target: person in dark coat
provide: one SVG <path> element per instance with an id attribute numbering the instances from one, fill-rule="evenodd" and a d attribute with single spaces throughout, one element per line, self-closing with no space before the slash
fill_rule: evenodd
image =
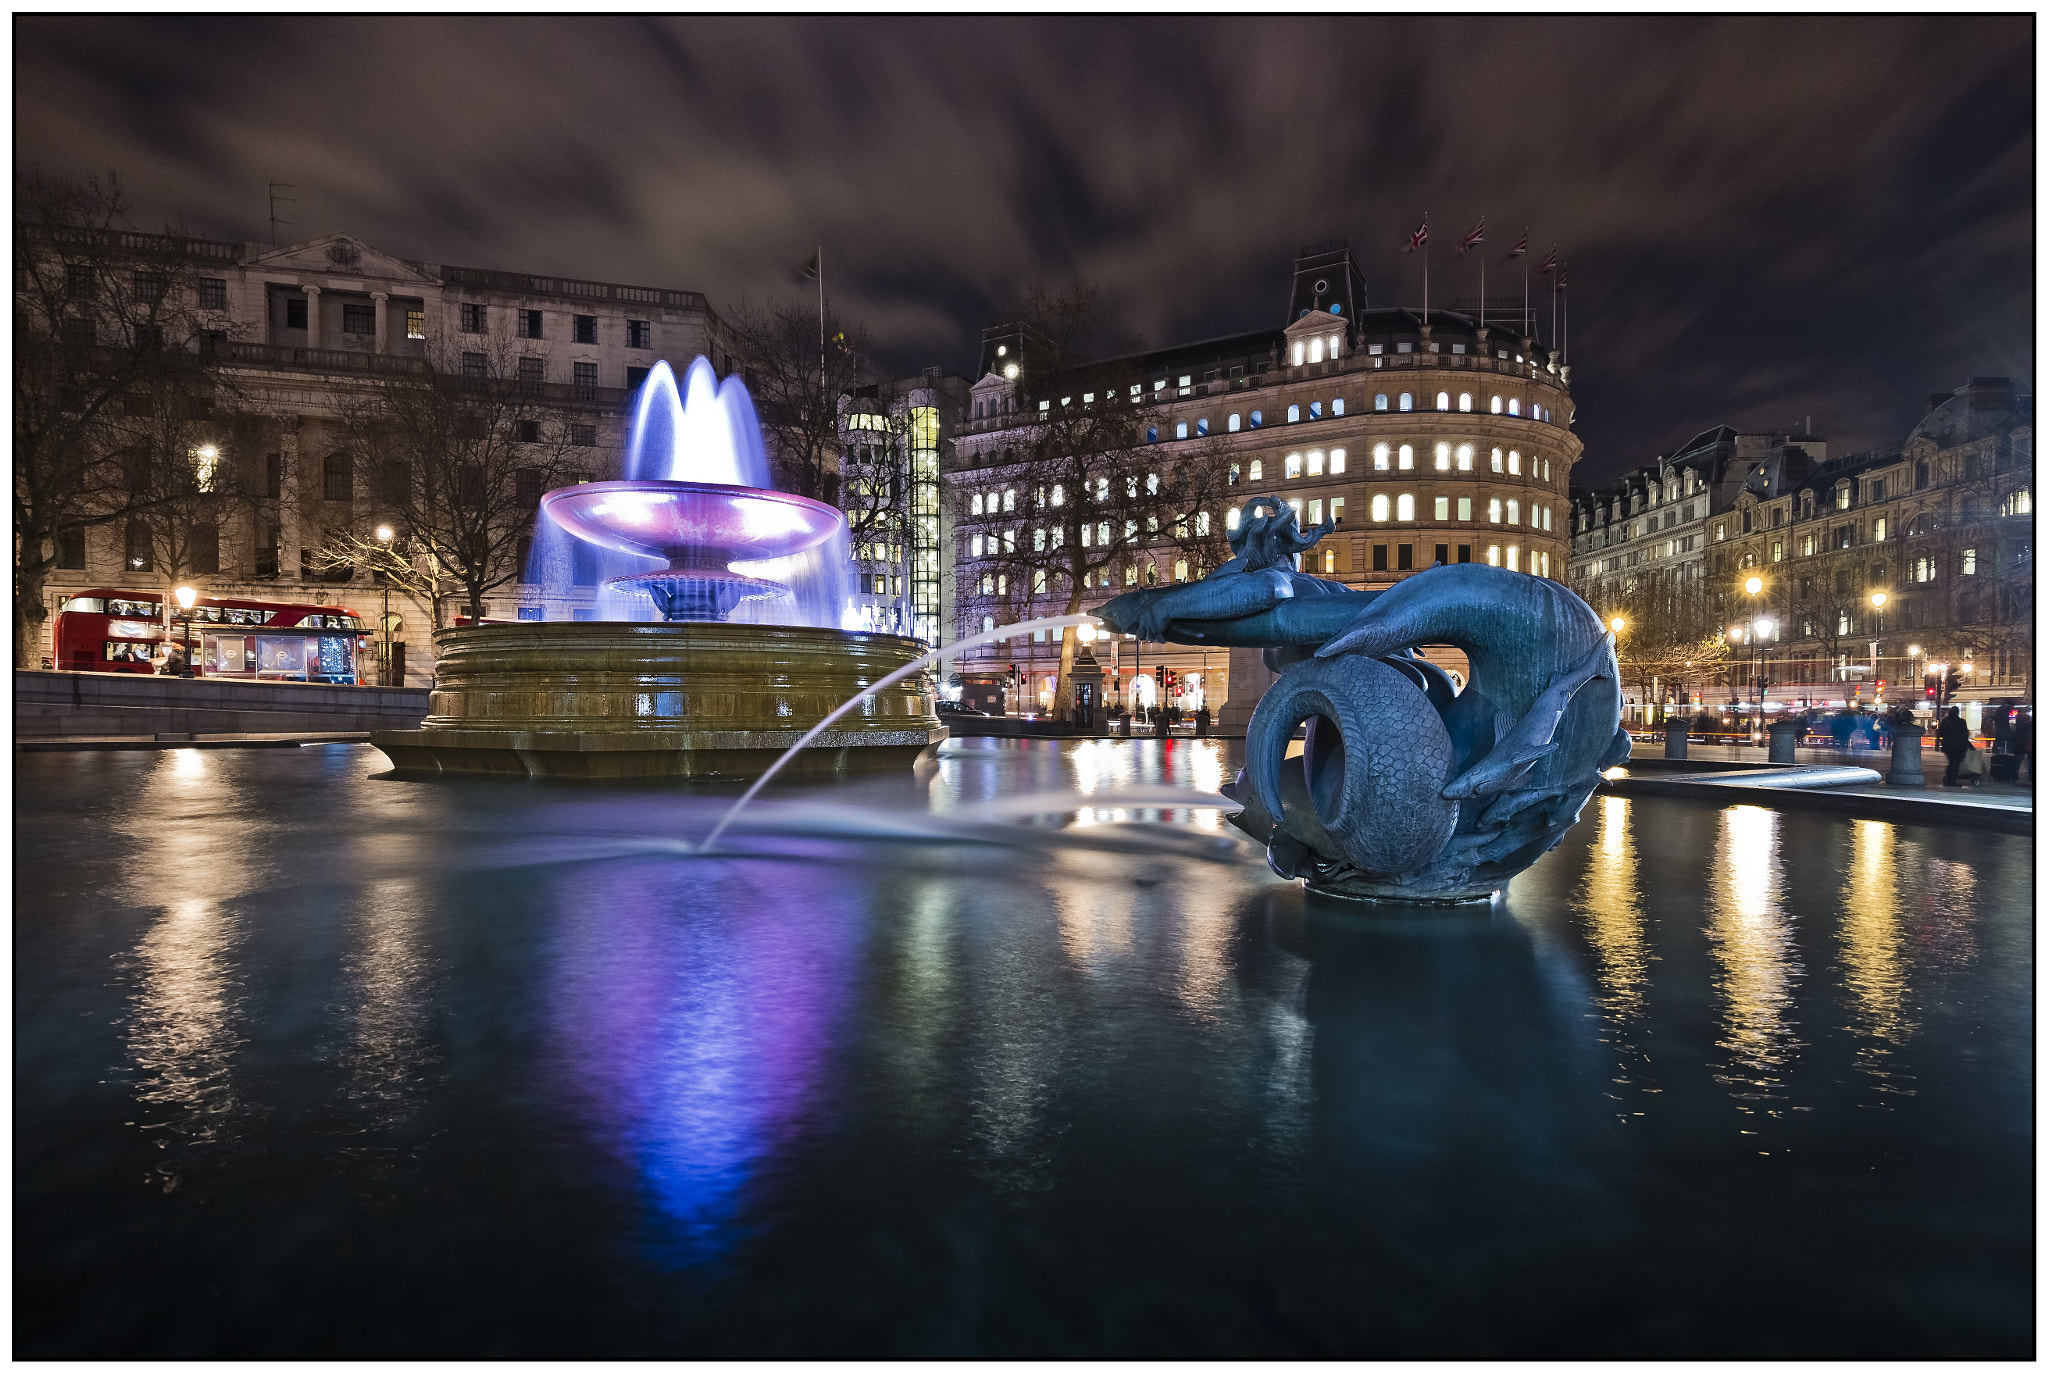
<path id="1" fill-rule="evenodd" d="M 1941 722 L 1936 733 L 1937 748 L 1949 759 L 1942 786 L 1955 787 L 1960 785 L 1958 771 L 1962 758 L 1971 750 L 1970 731 L 1962 719 L 1959 708 L 1951 707 Z"/>
<path id="2" fill-rule="evenodd" d="M 2026 771 L 2025 784 L 2031 786 L 2033 777 L 2032 761 L 2033 720 L 2031 712 L 2017 712 L 2018 717 L 2014 722 L 2009 743 L 2010 749 L 2021 757 L 2020 766 Z"/>

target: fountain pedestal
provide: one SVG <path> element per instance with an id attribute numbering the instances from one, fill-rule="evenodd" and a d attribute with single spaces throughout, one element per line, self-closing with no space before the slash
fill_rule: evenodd
<path id="1" fill-rule="evenodd" d="M 921 656 L 926 646 L 908 637 L 827 629 L 715 622 L 545 622 L 451 629 L 436 634 L 437 682 L 420 730 L 373 733 L 371 740 L 403 774 L 457 774 L 578 779 L 757 777 L 807 730 L 864 687 Z M 803 775 L 904 768 L 925 748 L 946 738 L 929 689 L 916 677 L 884 690 L 797 756 L 786 771 Z"/>

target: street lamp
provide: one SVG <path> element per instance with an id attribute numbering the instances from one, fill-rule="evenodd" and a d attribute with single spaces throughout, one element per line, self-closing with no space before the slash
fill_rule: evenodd
<path id="1" fill-rule="evenodd" d="M 1618 636 L 1625 626 L 1626 622 L 1624 618 L 1620 616 L 1614 616 L 1609 623 L 1610 630 Z"/>
<path id="2" fill-rule="evenodd" d="M 1764 674 L 1767 663 L 1765 645 L 1775 628 L 1774 622 L 1767 617 L 1759 617 L 1752 624 L 1752 640 L 1755 647 L 1757 667 L 1756 680 L 1756 697 L 1759 723 L 1761 724 L 1767 700 L 1768 681 Z"/>
<path id="3" fill-rule="evenodd" d="M 388 570 L 382 570 L 380 578 L 383 583 L 383 606 L 381 624 L 383 635 L 383 649 L 380 670 L 380 678 L 384 686 L 391 686 L 391 617 L 389 608 L 390 582 Z M 395 536 L 395 530 L 390 525 L 379 525 L 375 531 L 375 536 L 388 552 Z"/>
<path id="4" fill-rule="evenodd" d="M 192 670 L 190 641 L 191 613 L 196 597 L 194 589 L 189 586 L 180 586 L 175 589 L 173 594 L 183 614 L 184 624 L 183 654 L 184 660 L 178 675 L 189 679 L 193 674 Z"/>

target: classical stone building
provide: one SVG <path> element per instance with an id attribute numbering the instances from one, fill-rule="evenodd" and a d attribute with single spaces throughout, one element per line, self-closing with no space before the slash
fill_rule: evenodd
<path id="1" fill-rule="evenodd" d="M 1338 528 L 1311 553 L 1307 570 L 1362 588 L 1387 585 L 1437 562 L 1483 561 L 1562 579 L 1567 566 L 1570 472 L 1580 453 L 1568 374 L 1557 354 L 1515 329 L 1484 326 L 1465 313 L 1370 307 L 1365 283 L 1345 243 L 1337 241 L 1300 250 L 1285 315 L 1277 326 L 1095 362 L 1093 375 L 1116 377 L 1117 394 L 1139 409 L 1163 479 L 1192 454 L 1221 442 L 1235 475 L 1227 508 L 1208 513 L 1222 523 L 1251 496 L 1274 496 L 1295 507 L 1304 525 L 1334 518 Z M 943 473 L 947 519 L 962 518 L 974 496 L 1003 490 L 1006 456 L 1018 447 L 1020 433 L 1064 403 L 1055 379 L 1036 376 L 1029 332 L 1011 324 L 986 330 L 971 401 Z M 1256 690 L 1257 656 L 1164 645 L 1112 644 L 1120 693 L 1126 696 L 1135 675 L 1164 665 L 1212 707 L 1224 701 L 1231 672 L 1241 695 Z M 962 660 L 966 669 L 1017 667 L 1027 707 L 1049 697 L 1058 643 L 1004 644 Z M 965 540 L 954 538 L 950 556 L 962 584 L 974 576 L 974 558 Z M 1171 555 L 1161 550 L 1145 578 L 1154 584 L 1177 575 Z M 953 600 L 946 611 L 956 622 L 963 609 Z M 1092 606 L 1123 588 L 1104 588 Z"/>
<path id="2" fill-rule="evenodd" d="M 1847 704 L 1922 703 L 1929 663 L 1956 668 L 1955 699 L 1974 709 L 1989 700 L 2032 697 L 2032 401 L 2005 378 L 1978 378 L 1952 393 L 1940 393 L 1898 450 L 1827 456 L 1824 444 L 1805 436 L 1710 430 L 1668 458 L 1632 471 L 1602 491 L 1574 493 L 1570 584 L 1604 613 L 1690 618 L 1702 634 L 1723 633 L 1736 652 L 1714 680 L 1675 684 L 1668 703 L 1707 706 L 1754 699 L 1757 677 L 1768 681 L 1771 701 L 1826 708 Z M 1758 619 L 1771 622 L 1761 644 L 1754 638 Z"/>
<path id="3" fill-rule="evenodd" d="M 699 292 L 404 260 L 343 234 L 284 247 L 214 241 L 188 245 L 197 265 L 185 290 L 234 411 L 217 415 L 225 441 L 257 451 L 275 475 L 271 505 L 222 538 L 215 574 L 196 578 L 206 595 L 346 603 L 370 616 L 381 608 L 382 591 L 367 574 L 319 569 L 313 556 L 327 530 L 367 528 L 377 517 L 369 486 L 338 438 L 337 411 L 371 379 L 433 359 L 443 366 L 505 366 L 527 393 L 544 401 L 575 448 L 589 450 L 584 475 L 598 479 L 619 473 L 629 395 L 658 358 L 680 367 L 701 352 L 723 372 L 730 364 L 718 319 Z M 77 530 L 61 540 L 47 595 L 52 610 L 73 589 L 103 586 L 158 594 L 163 582 L 118 524 Z M 537 588 L 513 583 L 492 594 L 485 611 L 496 618 L 565 618 L 590 611 L 596 588 L 577 588 L 551 602 Z M 431 609 L 393 593 L 399 640 L 411 639 L 407 678 L 419 684 L 431 667 Z"/>

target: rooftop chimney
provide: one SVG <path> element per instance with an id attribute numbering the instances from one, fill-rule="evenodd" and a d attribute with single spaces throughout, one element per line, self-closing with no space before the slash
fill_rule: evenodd
<path id="1" fill-rule="evenodd" d="M 2013 409 L 2015 401 L 2014 384 L 2008 377 L 1972 377 L 1969 383 L 1969 401 L 1973 410 L 1998 411 Z"/>

